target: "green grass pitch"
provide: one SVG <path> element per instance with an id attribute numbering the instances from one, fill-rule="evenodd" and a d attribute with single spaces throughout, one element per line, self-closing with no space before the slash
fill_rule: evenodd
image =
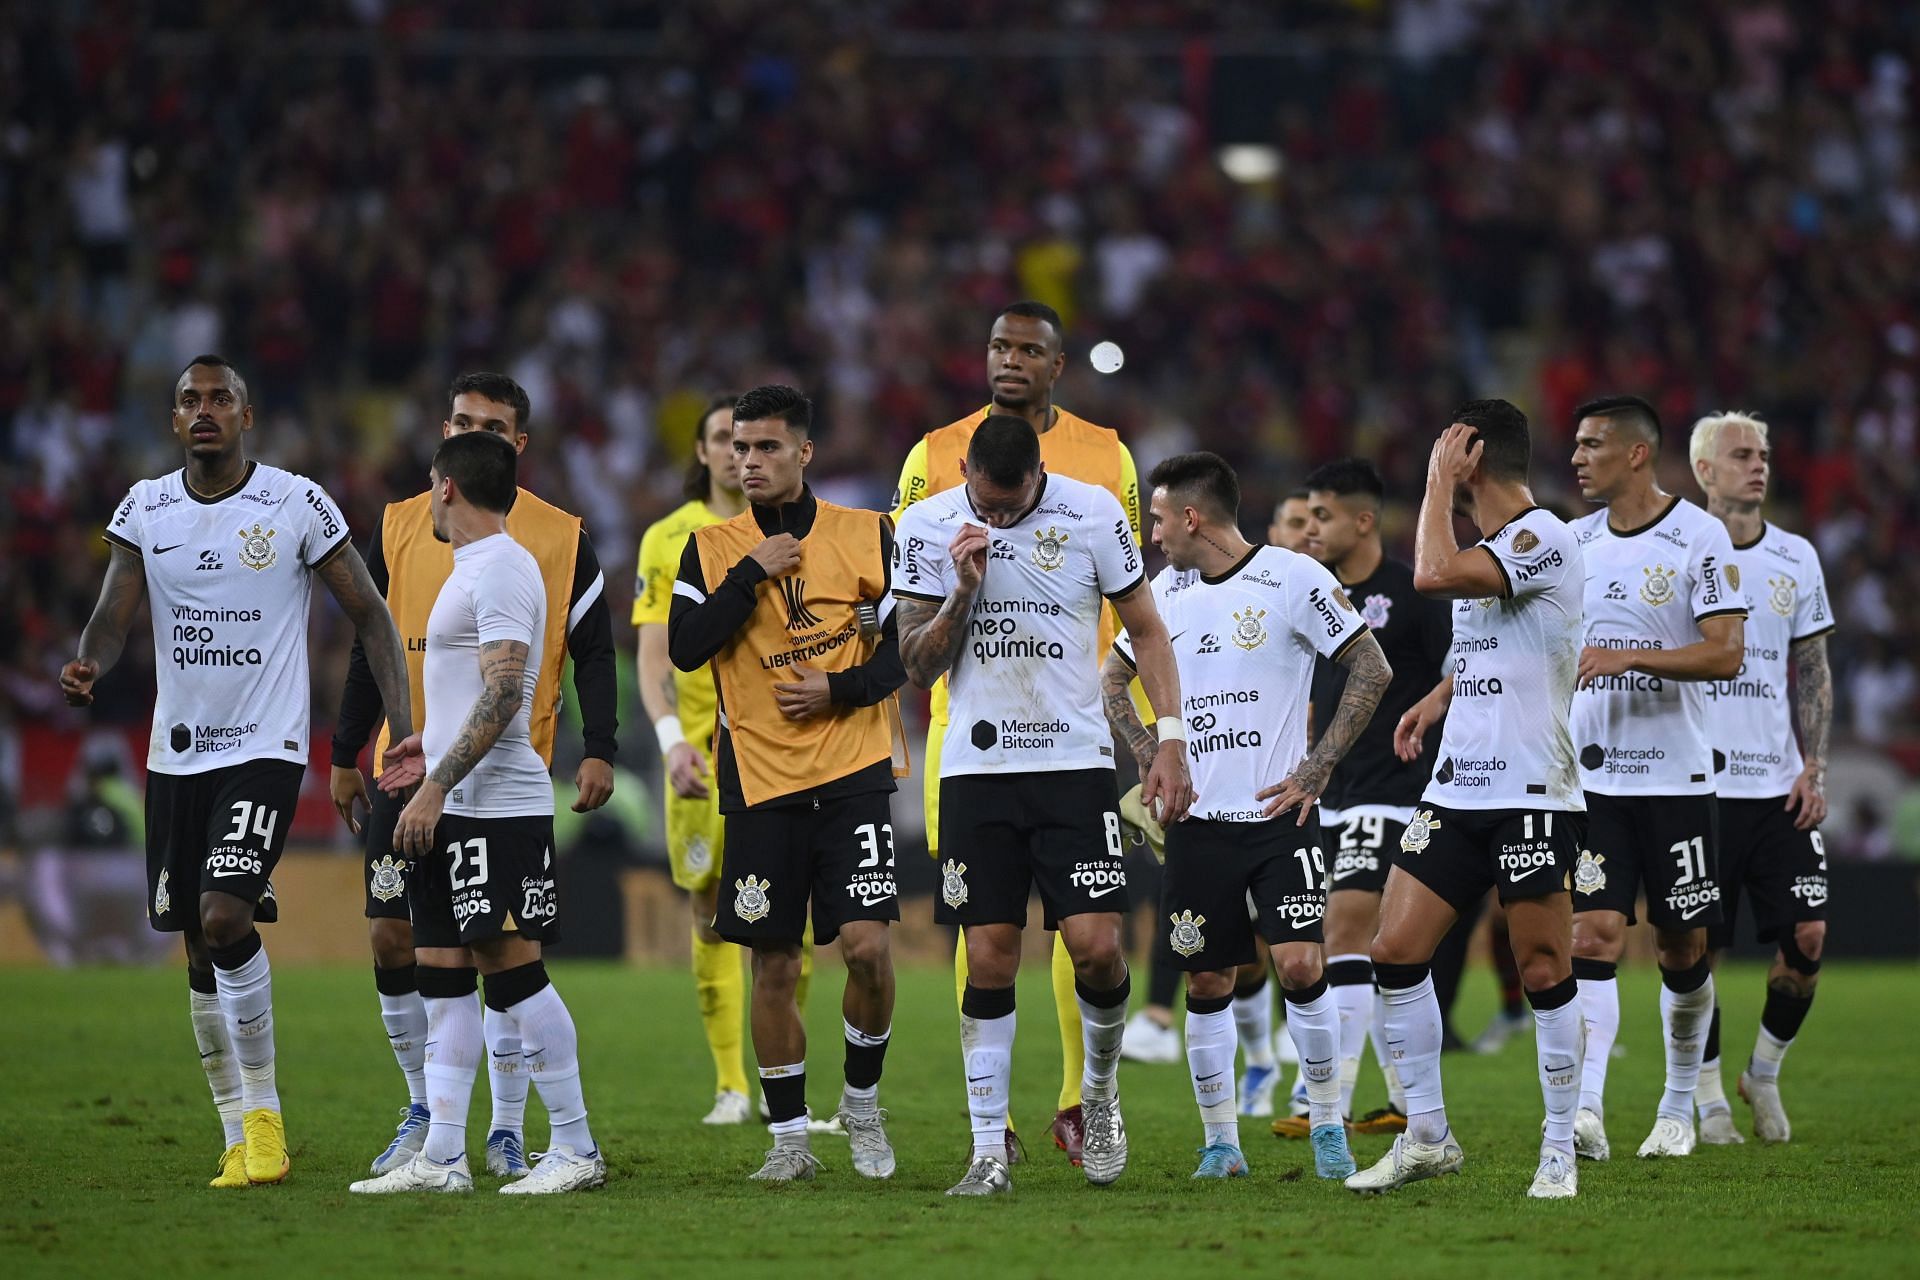
<path id="1" fill-rule="evenodd" d="M 233 1192 L 207 1190 L 221 1141 L 192 1043 L 181 971 L 4 972 L 8 1104 L 0 1115 L 0 1273 L 9 1276 L 406 1276 L 739 1275 L 865 1277 L 1121 1275 L 1674 1276 L 1920 1275 L 1912 1066 L 1920 1049 L 1920 970 L 1913 965 L 1834 963 L 1783 1078 L 1795 1139 L 1788 1147 L 1703 1148 L 1688 1161 L 1640 1162 L 1631 1155 L 1650 1125 L 1662 1075 L 1654 974 L 1635 970 L 1623 976 L 1624 1046 L 1609 1083 L 1611 1164 L 1585 1165 L 1577 1201 L 1535 1204 L 1523 1196 L 1536 1155 L 1540 1109 L 1530 1036 L 1491 1059 L 1449 1054 L 1445 1066 L 1451 1113 L 1468 1158 L 1463 1174 L 1369 1200 L 1313 1178 L 1306 1145 L 1273 1139 L 1262 1120 L 1242 1127 L 1252 1178 L 1202 1186 L 1189 1181 L 1200 1129 L 1184 1067 L 1123 1065 L 1121 1086 L 1133 1160 L 1117 1187 L 1090 1189 L 1043 1137 L 1057 1085 L 1058 1047 L 1044 970 L 1023 975 L 1014 1108 L 1032 1154 L 1006 1200 L 955 1203 L 940 1193 L 963 1172 L 968 1141 L 950 972 L 904 971 L 883 1095 L 900 1164 L 892 1184 L 866 1184 L 851 1172 L 843 1140 L 815 1142 L 826 1168 L 815 1184 L 770 1189 L 746 1181 L 768 1143 L 763 1128 L 703 1129 L 712 1076 L 685 972 L 558 962 L 554 974 L 580 1026 L 587 1095 L 612 1178 L 604 1191 L 553 1200 L 504 1199 L 483 1176 L 473 1196 L 366 1201 L 345 1191 L 387 1140 L 404 1091 L 384 1041 L 369 973 L 360 968 L 287 968 L 275 974 L 280 1078 L 294 1165 L 287 1185 Z M 825 965 L 810 1010 L 815 1111 L 832 1107 L 840 1068 L 837 968 Z M 1762 972 L 1743 966 L 1720 974 L 1728 1061 L 1744 1061 L 1762 1000 Z M 1491 1009 L 1491 980 L 1470 972 L 1457 1021 L 1471 1035 Z M 474 1101 L 474 1165 L 487 1111 L 484 1079 Z M 1370 1061 L 1362 1073 L 1361 1107 L 1380 1099 Z M 529 1146 L 543 1145 L 544 1116 L 531 1104 Z M 1373 1160 L 1388 1140 L 1358 1138 L 1356 1156 Z"/>

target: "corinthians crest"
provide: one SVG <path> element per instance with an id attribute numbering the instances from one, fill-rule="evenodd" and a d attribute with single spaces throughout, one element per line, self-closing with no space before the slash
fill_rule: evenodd
<path id="1" fill-rule="evenodd" d="M 763 881 L 751 874 L 743 880 L 736 880 L 736 894 L 734 909 L 736 916 L 745 923 L 755 923 L 767 915 L 771 906 L 766 892 L 770 887 L 770 881 Z"/>
<path id="2" fill-rule="evenodd" d="M 1033 563 L 1042 570 L 1051 571 L 1057 569 L 1064 563 L 1064 544 L 1070 536 L 1050 524 L 1045 531 L 1036 531 L 1036 544 L 1032 554 Z"/>
<path id="3" fill-rule="evenodd" d="M 1249 605 L 1244 611 L 1233 611 L 1234 626 L 1231 635 L 1234 645 L 1248 651 L 1256 649 L 1268 639 L 1268 633 L 1260 619 L 1266 617 L 1266 610 Z"/>
<path id="4" fill-rule="evenodd" d="M 1796 600 L 1797 582 L 1789 576 L 1782 575 L 1777 577 L 1770 577 L 1767 582 L 1770 588 L 1769 605 L 1780 617 L 1791 617 Z"/>
<path id="5" fill-rule="evenodd" d="M 1392 598 L 1383 594 L 1372 594 L 1365 598 L 1360 612 L 1363 619 L 1371 629 L 1378 630 L 1387 626 L 1392 604 Z"/>
<path id="6" fill-rule="evenodd" d="M 1206 916 L 1196 916 L 1191 910 L 1185 910 L 1169 917 L 1172 927 L 1170 934 L 1170 947 L 1182 957 L 1190 957 L 1204 949 L 1206 942 L 1200 927 L 1206 922 Z"/>
<path id="7" fill-rule="evenodd" d="M 404 864 L 388 854 L 371 864 L 372 875 L 369 890 L 372 896 L 382 902 L 389 902 L 405 893 Z"/>
<path id="8" fill-rule="evenodd" d="M 1433 816 L 1432 810 L 1422 809 L 1417 811 L 1412 821 L 1407 826 L 1401 838 L 1401 849 L 1406 852 L 1419 853 L 1429 846 L 1433 832 L 1443 824 Z"/>
<path id="9" fill-rule="evenodd" d="M 1645 567 L 1646 581 L 1640 590 L 1640 596 L 1648 605 L 1659 606 L 1663 605 L 1673 598 L 1674 590 L 1672 579 L 1673 571 L 1662 565 Z"/>
<path id="10" fill-rule="evenodd" d="M 271 567 L 277 562 L 277 555 L 272 542 L 277 530 L 264 529 L 257 523 L 250 529 L 242 529 L 237 532 L 241 541 L 240 564 L 259 572 Z"/>
<path id="11" fill-rule="evenodd" d="M 967 868 L 965 864 L 949 859 L 942 866 L 942 899 L 949 908 L 958 908 L 968 901 L 968 888 L 964 879 Z"/>
<path id="12" fill-rule="evenodd" d="M 164 916 L 169 912 L 171 903 L 168 885 L 169 871 L 162 869 L 158 878 L 153 905 L 155 917 Z"/>
<path id="13" fill-rule="evenodd" d="M 1583 849 L 1577 862 L 1573 879 L 1574 888 L 1584 894 L 1592 894 L 1606 888 L 1606 875 L 1603 869 L 1604 856 L 1595 855 L 1589 850 Z"/>

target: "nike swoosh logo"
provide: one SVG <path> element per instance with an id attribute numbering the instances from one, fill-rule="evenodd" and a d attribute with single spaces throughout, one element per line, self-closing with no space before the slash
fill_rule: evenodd
<path id="1" fill-rule="evenodd" d="M 1225 1073 L 1223 1072 L 1216 1072 L 1209 1075 L 1196 1077 L 1197 1080 L 1203 1082 L 1217 1078 Z"/>
<path id="2" fill-rule="evenodd" d="M 151 550 L 151 553 L 157 555 L 164 554 L 185 544 L 178 543 L 163 547 L 155 545 Z"/>
<path id="3" fill-rule="evenodd" d="M 993 1080 L 994 1076 L 991 1074 L 978 1077 L 968 1077 L 968 1083 L 974 1083 Z"/>
<path id="4" fill-rule="evenodd" d="M 1395 1046 L 1405 1043 L 1404 1039 L 1397 1040 L 1389 1038 L 1386 1042 L 1389 1046 Z"/>
<path id="5" fill-rule="evenodd" d="M 242 869 L 233 869 L 229 868 L 216 870 L 212 873 L 215 878 L 226 878 L 234 876 L 249 874 L 248 872 Z"/>
<path id="6" fill-rule="evenodd" d="M 1343 879 L 1352 877 L 1360 872 L 1361 868 L 1350 868 L 1345 871 L 1335 871 L 1332 878 L 1336 881 Z"/>
<path id="7" fill-rule="evenodd" d="M 869 907 L 884 903 L 896 895 L 883 895 L 879 897 L 862 897 L 862 905 Z"/>
<path id="8" fill-rule="evenodd" d="M 1513 884 L 1518 884 L 1530 874 L 1532 869 L 1516 871 L 1509 874 L 1509 882 Z"/>
<path id="9" fill-rule="evenodd" d="M 1319 922 L 1311 920 L 1305 921 L 1294 921 L 1290 923 L 1290 927 L 1295 930 L 1300 930 L 1308 928 Z"/>
<path id="10" fill-rule="evenodd" d="M 1172 635 L 1169 639 L 1170 644 L 1177 641 L 1189 632 L 1190 628 Z"/>
<path id="11" fill-rule="evenodd" d="M 270 1010 L 260 1012 L 252 1018 L 244 1018 L 238 1020 L 238 1025 L 244 1027 L 258 1021 L 267 1016 Z"/>
<path id="12" fill-rule="evenodd" d="M 1304 1060 L 1305 1064 L 1311 1066 L 1318 1066 L 1325 1065 L 1332 1062 L 1332 1058 L 1320 1060 L 1314 1060 L 1309 1058 Z"/>
<path id="13" fill-rule="evenodd" d="M 513 1052 L 503 1053 L 495 1050 L 492 1055 L 495 1059 L 522 1056 Z"/>
<path id="14" fill-rule="evenodd" d="M 201 1060 L 204 1061 L 214 1056 L 221 1051 L 218 1050 L 202 1052 L 200 1055 Z"/>
<path id="15" fill-rule="evenodd" d="M 1093 890 L 1089 890 L 1088 896 L 1091 898 L 1099 898 L 1116 891 L 1125 886 L 1117 885 L 1111 885 L 1103 888 Z"/>
<path id="16" fill-rule="evenodd" d="M 1710 904 L 1703 903 L 1688 911 L 1682 911 L 1681 916 L 1682 920 L 1687 920 L 1691 919 L 1705 911 Z"/>

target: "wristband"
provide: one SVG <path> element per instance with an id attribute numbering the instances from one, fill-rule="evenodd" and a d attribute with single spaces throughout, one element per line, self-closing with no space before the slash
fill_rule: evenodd
<path id="1" fill-rule="evenodd" d="M 666 715 L 654 722 L 654 728 L 660 752 L 664 757 L 674 746 L 681 745 L 686 741 L 678 715 Z"/>
<path id="2" fill-rule="evenodd" d="M 1156 726 L 1158 741 L 1163 744 L 1170 741 L 1187 742 L 1187 726 L 1182 718 L 1175 716 L 1164 716 L 1157 719 Z"/>

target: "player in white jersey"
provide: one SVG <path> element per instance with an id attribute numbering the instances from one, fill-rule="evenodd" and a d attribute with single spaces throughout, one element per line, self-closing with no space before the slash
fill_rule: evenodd
<path id="1" fill-rule="evenodd" d="M 506 533 L 506 515 L 517 494 L 517 452 L 505 438 L 484 431 L 448 436 L 435 452 L 430 475 L 432 533 L 452 545 L 454 565 L 430 612 L 423 676 L 425 723 L 421 734 L 402 743 L 397 754 L 427 771 L 395 825 L 393 842 L 414 864 L 407 881 L 420 988 L 428 1018 L 425 1074 L 431 1120 L 423 1148 L 407 1163 L 349 1186 L 356 1193 L 471 1192 L 465 1124 L 473 1082 L 488 1052 L 475 992 L 484 974 L 486 1007 L 519 1039 L 526 1069 L 550 1115 L 551 1144 L 530 1173 L 499 1188 L 503 1194 L 551 1194 L 597 1187 L 605 1182 L 605 1164 L 586 1122 L 574 1022 L 544 968 L 541 945 L 557 939 L 559 904 L 552 864 L 553 787 L 546 764 L 530 740 L 531 710 L 543 658 L 547 595 L 536 558 Z M 379 785 L 392 794 L 406 789 L 388 770 Z"/>
<path id="2" fill-rule="evenodd" d="M 1309 1099 L 1312 1144 L 1319 1177 L 1345 1177 L 1354 1171 L 1341 1114 L 1339 1011 L 1326 978 L 1321 947 L 1326 904 L 1326 861 L 1316 803 L 1335 766 L 1364 730 L 1392 677 L 1381 648 L 1331 572 L 1307 555 L 1251 544 L 1239 533 L 1239 485 L 1228 463 L 1210 452 L 1165 459 L 1150 474 L 1152 537 L 1170 563 L 1152 582 L 1155 603 L 1172 637 L 1198 797 L 1187 820 L 1165 831 L 1166 872 L 1159 905 L 1179 967 L 1189 973 L 1185 1037 L 1192 1081 L 1205 1129 L 1196 1178 L 1231 1178 L 1249 1173 L 1239 1142 L 1234 1081 L 1236 968 L 1256 961 L 1258 939 L 1267 943 L 1289 1011 L 1287 1027 L 1298 1051 Z M 1106 714 L 1147 774 L 1156 749 L 1127 692 L 1136 667 L 1130 635 L 1122 632 L 1101 674 Z M 1341 664 L 1349 677 L 1339 697 L 1321 710 L 1328 723 L 1310 752 L 1305 748 L 1309 699 L 1316 654 Z"/>
<path id="3" fill-rule="evenodd" d="M 1582 1031 L 1572 970 L 1568 878 L 1581 835 L 1583 808 L 1567 721 L 1580 645 L 1582 557 L 1569 527 L 1534 503 L 1528 485 L 1530 438 L 1524 414 L 1502 399 L 1465 404 L 1433 448 L 1416 537 L 1414 588 L 1423 594 L 1455 600 L 1450 680 L 1409 709 L 1396 727 L 1396 754 L 1415 759 L 1427 729 L 1446 715 L 1437 764 L 1389 874 L 1371 956 L 1382 997 L 1385 1035 L 1406 1096 L 1407 1127 L 1384 1158 L 1345 1182 L 1355 1192 L 1381 1192 L 1461 1168 L 1463 1153 L 1449 1131 L 1441 1088 L 1442 1017 L 1428 968 L 1435 948 L 1459 914 L 1495 887 L 1507 912 L 1512 943 L 1535 1019 L 1537 1062 L 1546 1115 L 1540 1161 L 1528 1195 L 1539 1198 L 1568 1198 L 1578 1191 L 1572 1139 Z M 1451 517 L 1457 512 L 1476 523 L 1483 540 L 1462 550 L 1456 544 Z"/>
<path id="4" fill-rule="evenodd" d="M 1732 678 L 1742 662 L 1747 603 L 1726 574 L 1733 550 L 1725 528 L 1697 506 L 1660 490 L 1655 479 L 1661 428 L 1653 407 L 1636 396 L 1617 396 L 1591 402 L 1577 409 L 1573 466 L 1583 495 L 1606 506 L 1574 522 L 1586 566 L 1584 645 L 1571 721 L 1588 811 L 1588 840 L 1575 871 L 1575 968 L 1587 1037 L 1575 1147 L 1582 1158 L 1607 1159 L 1603 1089 L 1620 1018 L 1615 972 L 1642 887 L 1662 977 L 1661 1010 L 1667 1075 L 1654 1126 L 1638 1153 L 1641 1157 L 1685 1156 L 1694 1148 L 1693 1097 L 1715 996 L 1706 955 L 1707 927 L 1720 921 L 1714 750 L 1708 738 L 1703 682 Z"/>
<path id="5" fill-rule="evenodd" d="M 187 950 L 193 1028 L 227 1139 L 213 1187 L 279 1182 L 289 1168 L 276 1084 L 270 969 L 255 923 L 278 918 L 269 880 L 290 829 L 307 755 L 310 710 L 306 638 L 312 579 L 323 581 L 357 628 L 387 705 L 396 740 L 411 731 L 404 656 L 392 617 L 353 546 L 344 518 L 322 487 L 301 476 L 248 460 L 244 440 L 254 420 L 244 379 L 219 355 L 197 357 L 176 381 L 171 425 L 187 459 L 181 471 L 135 484 L 106 527 L 111 556 L 99 602 L 60 681 L 69 704 L 90 705 L 92 685 L 118 660 L 144 590 L 150 603 L 158 688 L 147 765 L 147 844 L 151 925 L 159 931 L 182 932 Z"/>
<path id="6" fill-rule="evenodd" d="M 1048 929 L 1059 929 L 1074 962 L 1085 1049 L 1083 1171 L 1093 1184 L 1112 1183 L 1124 1170 L 1128 1148 L 1117 1096 L 1117 1067 L 1130 985 L 1119 931 L 1127 894 L 1110 733 L 1101 711 L 1095 651 L 1101 610 L 1109 598 L 1134 640 L 1143 685 L 1158 717 L 1160 744 L 1143 782 L 1143 802 L 1168 824 L 1183 818 L 1192 799 L 1176 668 L 1124 510 L 1107 490 L 1044 472 L 1033 427 L 1021 418 L 990 414 L 969 441 L 963 484 L 915 504 L 904 514 L 893 548 L 901 653 L 909 678 L 922 688 L 949 672 L 951 714 L 941 762 L 942 880 L 935 920 L 963 927 L 969 975 L 962 1001 L 962 1034 L 974 1144 L 970 1169 L 949 1195 L 989 1195 L 1008 1191 L 1005 1136 L 1014 1024 L 1014 985 L 1030 888 L 1038 885 Z"/>
<path id="7" fill-rule="evenodd" d="M 1751 414 L 1723 413 L 1700 419 L 1691 433 L 1690 458 L 1712 514 L 1726 526 L 1733 544 L 1726 582 L 1749 599 L 1744 663 L 1737 677 L 1706 684 L 1710 736 L 1728 762 L 1719 784 L 1722 922 L 1709 930 L 1710 959 L 1731 943 L 1742 893 L 1750 895 L 1758 939 L 1778 942 L 1755 1046 L 1738 1086 L 1752 1107 L 1755 1134 L 1766 1142 L 1786 1142 L 1791 1130 L 1777 1091 L 1781 1062 L 1813 1003 L 1826 935 L 1827 867 L 1819 824 L 1826 814 L 1824 782 L 1833 703 L 1825 636 L 1835 628 L 1818 555 L 1811 543 L 1766 521 L 1761 513 L 1771 472 L 1767 423 Z M 1702 1142 L 1721 1144 L 1741 1142 L 1724 1095 L 1719 1062 L 1720 1009 L 1715 1004 L 1696 1096 Z M 1787 706 L 1789 664 L 1793 673 L 1792 715 Z"/>

